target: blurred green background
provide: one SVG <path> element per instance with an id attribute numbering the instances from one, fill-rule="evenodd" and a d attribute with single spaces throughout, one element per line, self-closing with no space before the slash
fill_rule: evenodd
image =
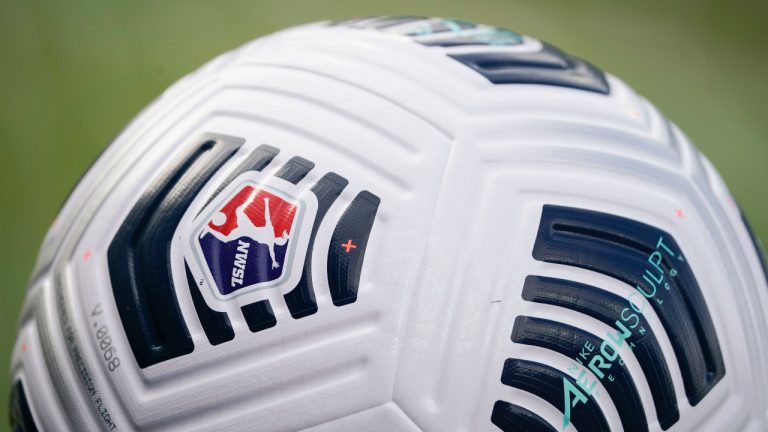
<path id="1" fill-rule="evenodd" d="M 455 17 L 500 26 L 544 39 L 623 78 L 679 125 L 720 170 L 760 237 L 768 241 L 768 119 L 766 115 L 768 56 L 767 2 L 731 1 L 496 1 L 315 1 L 300 3 L 281 1 L 74 1 L 0 0 L 0 206 L 0 226 L 3 232 L 0 259 L 0 371 L 7 371 L 23 291 L 42 237 L 66 195 L 87 166 L 130 118 L 174 81 L 216 55 L 259 36 L 288 26 L 317 20 L 381 14 L 416 14 Z M 0 380 L 0 430 L 6 428 L 8 385 L 5 378 Z"/>

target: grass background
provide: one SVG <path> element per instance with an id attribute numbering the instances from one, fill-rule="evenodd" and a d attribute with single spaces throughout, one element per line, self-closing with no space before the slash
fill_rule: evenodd
<path id="1" fill-rule="evenodd" d="M 0 253 L 0 371 L 6 371 L 24 288 L 42 237 L 68 191 L 99 152 L 131 117 L 172 82 L 217 54 L 284 27 L 317 20 L 381 14 L 417 14 L 456 17 L 500 26 L 544 39 L 623 78 L 676 122 L 717 166 L 761 238 L 768 242 L 768 119 L 766 115 L 768 55 L 767 1 L 678 1 L 650 0 L 642 2 L 565 0 L 529 1 L 410 1 L 318 0 L 302 3 L 279 1 L 197 1 L 0 0 L 0 226 L 2 230 Z M 0 379 L 0 430 L 7 429 L 7 377 Z"/>

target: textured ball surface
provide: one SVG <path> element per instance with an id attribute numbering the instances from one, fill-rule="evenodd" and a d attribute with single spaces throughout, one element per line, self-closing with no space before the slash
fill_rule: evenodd
<path id="1" fill-rule="evenodd" d="M 220 57 L 175 84 L 131 122 L 89 170 L 62 209 L 44 241 L 27 293 L 12 361 L 11 422 L 22 430 L 480 431 L 725 431 L 768 430 L 768 341 L 768 287 L 759 249 L 718 173 L 677 127 L 624 83 L 587 62 L 530 37 L 492 27 L 439 18 L 385 17 L 306 25 L 261 38 Z"/>

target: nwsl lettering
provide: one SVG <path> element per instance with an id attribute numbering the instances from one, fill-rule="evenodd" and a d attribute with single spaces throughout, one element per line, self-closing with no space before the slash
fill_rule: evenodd
<path id="1" fill-rule="evenodd" d="M 636 293 L 634 292 L 627 297 L 628 306 L 622 310 L 619 317 L 615 322 L 614 329 L 608 332 L 600 346 L 596 347 L 589 342 L 585 343 L 568 372 L 576 378 L 576 385 L 564 377 L 563 381 L 564 403 L 563 429 L 570 425 L 571 410 L 581 403 L 586 403 L 593 391 L 598 381 L 606 379 L 613 381 L 613 377 L 609 372 L 614 363 L 619 363 L 623 367 L 623 363 L 618 357 L 619 348 L 636 332 L 642 335 L 646 330 L 642 327 L 637 328 L 640 322 L 639 314 L 643 314 L 645 307 L 645 302 L 641 308 L 631 299 Z M 647 258 L 647 266 L 643 272 L 642 279 L 647 283 L 642 286 L 637 284 L 634 289 L 646 299 L 662 304 L 664 300 L 657 297 L 659 286 L 669 290 L 671 285 L 666 281 L 667 273 L 661 265 L 665 257 L 682 259 L 682 255 L 678 256 L 664 243 L 664 239 L 660 236 L 655 249 Z M 593 373 L 598 379 L 589 381 L 587 369 Z M 668 273 L 672 277 L 676 276 L 677 271 L 673 269 Z M 634 343 L 628 342 L 630 349 L 634 348 Z"/>
<path id="2" fill-rule="evenodd" d="M 233 265 L 232 271 L 231 286 L 234 288 L 242 285 L 245 271 L 250 243 L 238 239 L 237 253 Z"/>

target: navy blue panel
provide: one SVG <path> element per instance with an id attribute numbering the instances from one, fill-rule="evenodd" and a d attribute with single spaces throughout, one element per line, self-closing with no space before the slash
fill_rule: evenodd
<path id="1" fill-rule="evenodd" d="M 232 340 L 235 335 L 228 317 L 226 313 L 213 310 L 207 305 L 193 276 L 186 262 L 185 267 L 187 280 L 194 306 L 204 331 L 211 345 L 215 345 Z"/>
<path id="2" fill-rule="evenodd" d="M 109 246 L 108 255 L 111 282 L 117 308 L 128 340 L 139 367 L 144 368 L 192 352 L 194 347 L 179 307 L 172 278 L 170 249 L 174 231 L 189 205 L 206 183 L 237 150 L 241 143 L 223 138 L 205 142 L 192 148 L 190 152 L 174 162 L 147 190 L 130 212 Z"/>
<path id="3" fill-rule="evenodd" d="M 278 171 L 275 176 L 283 179 L 291 183 L 296 184 L 304 178 L 314 167 L 314 163 L 308 160 L 298 156 L 296 156 L 287 161 Z"/>
<path id="4" fill-rule="evenodd" d="M 567 380 L 578 389 L 578 385 L 574 379 L 560 371 L 544 364 L 520 359 L 507 359 L 504 365 L 501 382 L 506 385 L 534 394 L 552 405 L 559 410 L 563 412 L 565 401 L 565 396 L 563 388 L 563 379 Z M 579 431 L 602 432 L 610 432 L 608 424 L 602 411 L 593 397 L 589 395 L 586 403 L 580 403 L 573 407 L 571 413 L 571 422 Z"/>
<path id="5" fill-rule="evenodd" d="M 766 255 L 764 250 L 759 239 L 756 235 L 746 217 L 742 211 L 741 216 L 743 221 L 749 233 L 754 247 L 757 254 L 762 265 L 763 270 L 763 274 L 766 279 L 767 284 L 768 282 L 768 265 L 766 259 Z"/>
<path id="6" fill-rule="evenodd" d="M 567 54 L 555 47 L 545 43 L 541 51 L 524 53 L 504 51 L 483 52 L 462 54 L 452 54 L 448 56 L 476 70 L 494 84 L 536 84 L 567 87 L 590 91 L 605 94 L 609 94 L 609 86 L 603 72 L 586 61 Z"/>
<path id="7" fill-rule="evenodd" d="M 541 261 L 579 267 L 608 275 L 624 282 L 641 292 L 655 295 L 649 302 L 657 313 L 668 335 L 675 352 L 683 379 L 688 400 L 694 406 L 714 387 L 726 373 L 716 333 L 707 306 L 693 272 L 685 260 L 679 247 L 672 236 L 662 230 L 633 220 L 594 211 L 545 204 L 533 253 L 534 258 Z M 672 259 L 663 256 L 662 265 L 668 286 L 651 287 L 644 274 L 649 266 L 649 257 L 656 249 L 661 238 L 665 247 L 680 255 Z M 669 276 L 673 268 L 677 273 L 675 277 Z"/>
<path id="8" fill-rule="evenodd" d="M 259 268 L 259 263 L 270 262 L 270 248 L 265 244 L 259 243 L 250 238 L 240 238 L 242 242 L 247 244 L 250 253 L 245 257 L 246 265 L 252 271 L 245 272 L 242 279 L 243 286 L 251 285 L 266 280 L 273 280 L 279 277 L 282 272 L 280 267 L 263 266 Z M 203 255 L 208 263 L 234 263 L 238 253 L 238 242 L 223 243 L 212 234 L 208 233 L 199 238 L 199 243 L 202 248 Z M 231 273 L 221 271 L 220 267 L 211 273 L 212 279 L 217 290 L 224 295 L 231 294 L 239 289 L 230 284 Z M 285 258 L 288 248 L 287 244 L 274 246 L 274 256 L 277 262 L 285 262 Z"/>
<path id="9" fill-rule="evenodd" d="M 597 350 L 602 345 L 603 339 L 581 329 L 559 322 L 533 317 L 517 316 L 511 337 L 513 342 L 536 346 L 557 352 L 571 359 L 579 358 L 585 344 L 588 343 Z M 622 366 L 621 356 L 619 356 L 604 370 L 605 378 L 600 380 L 617 408 L 622 424 L 623 430 L 627 432 L 644 432 L 649 431 L 643 405 L 634 382 L 626 368 Z M 581 358 L 586 368 L 590 358 Z M 606 377 L 613 376 L 613 382 Z"/>
<path id="10" fill-rule="evenodd" d="M 573 281 L 537 276 L 530 276 L 526 278 L 522 296 L 525 300 L 540 303 L 553 305 L 573 310 L 594 318 L 613 328 L 617 319 L 626 319 L 627 326 L 633 326 L 632 335 L 626 340 L 634 345 L 633 353 L 637 359 L 649 385 L 660 425 L 665 431 L 680 419 L 675 391 L 666 360 L 659 344 L 651 328 L 643 315 L 634 312 L 626 299 L 602 289 Z"/>
<path id="11" fill-rule="evenodd" d="M 317 232 L 322 221 L 329 208 L 341 193 L 348 183 L 346 179 L 334 173 L 328 173 L 319 180 L 311 189 L 318 199 L 318 209 L 309 241 L 301 277 L 295 288 L 284 296 L 288 309 L 295 320 L 318 312 L 313 288 L 311 267 L 312 263 L 312 253 Z"/>
<path id="12" fill-rule="evenodd" d="M 21 381 L 17 381 L 11 389 L 9 400 L 9 419 L 12 432 L 37 432 L 38 430 L 34 421 L 25 393 L 24 388 Z"/>
<path id="13" fill-rule="evenodd" d="M 495 402 L 492 413 L 491 418 L 492 423 L 505 432 L 557 432 L 554 428 L 541 417 L 527 409 L 501 400 Z"/>
<path id="14" fill-rule="evenodd" d="M 275 326 L 277 322 L 270 304 L 268 300 L 264 300 L 246 305 L 241 308 L 244 317 L 250 330 L 255 333 Z"/>
<path id="15" fill-rule="evenodd" d="M 333 233 L 329 247 L 327 268 L 329 287 L 334 305 L 339 306 L 345 305 L 356 301 L 364 257 L 368 240 L 381 199 L 368 191 L 362 191 L 355 198 L 342 215 Z"/>

